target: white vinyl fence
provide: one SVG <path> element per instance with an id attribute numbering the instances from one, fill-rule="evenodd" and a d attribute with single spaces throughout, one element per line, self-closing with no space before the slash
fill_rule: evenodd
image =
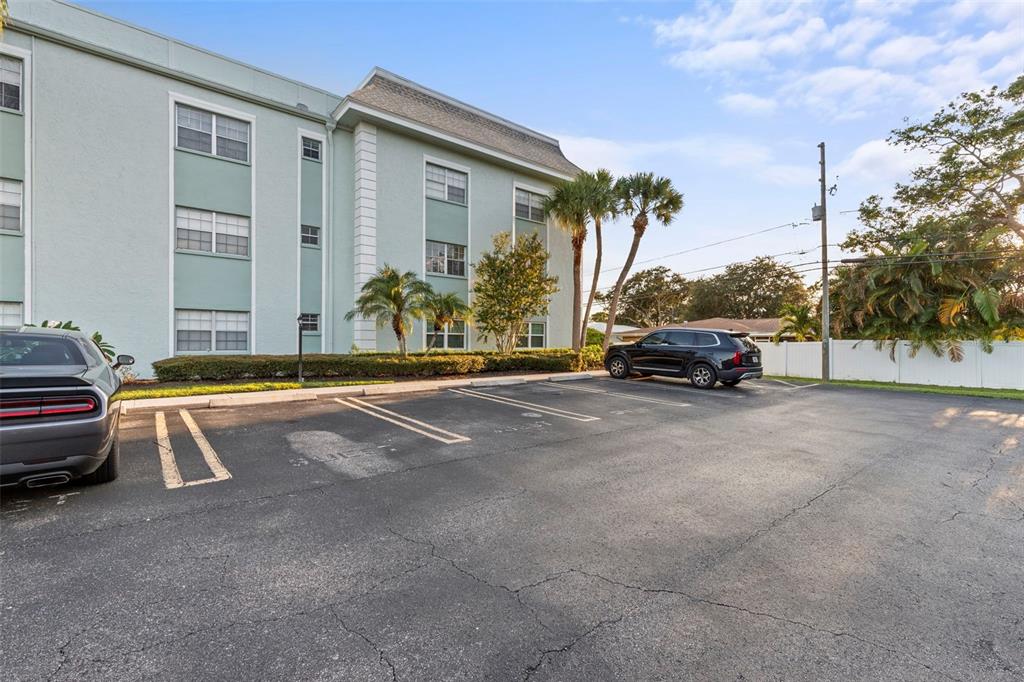
<path id="1" fill-rule="evenodd" d="M 1024 389 L 1024 342 L 994 342 L 992 353 L 984 353 L 978 341 L 963 342 L 964 358 L 955 364 L 946 357 L 938 357 L 924 347 L 913 358 L 909 354 L 909 342 L 898 342 L 894 361 L 890 359 L 888 345 L 877 351 L 872 341 L 832 340 L 830 357 L 831 377 L 838 380 L 856 380 L 972 387 Z M 778 345 L 761 341 L 764 371 L 770 375 L 815 378 L 821 378 L 821 342 L 783 342 Z"/>

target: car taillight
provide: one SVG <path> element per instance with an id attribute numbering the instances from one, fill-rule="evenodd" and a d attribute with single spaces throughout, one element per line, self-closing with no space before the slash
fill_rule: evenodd
<path id="1" fill-rule="evenodd" d="M 88 396 L 62 396 L 60 397 L 48 397 L 9 399 L 0 401 L 0 419 L 4 420 L 46 416 L 81 414 L 92 412 L 97 408 L 97 402 L 95 398 Z"/>
<path id="2" fill-rule="evenodd" d="M 733 362 L 734 366 L 742 366 L 742 359 L 743 353 L 740 351 L 735 351 L 733 358 Z"/>

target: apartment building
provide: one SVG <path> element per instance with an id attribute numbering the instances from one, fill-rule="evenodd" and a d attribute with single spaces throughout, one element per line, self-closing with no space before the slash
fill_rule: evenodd
<path id="1" fill-rule="evenodd" d="M 0 42 L 0 326 L 71 319 L 85 331 L 98 330 L 122 352 L 135 354 L 143 376 L 152 361 L 182 353 L 295 353 L 300 339 L 304 353 L 396 348 L 393 333 L 366 320 L 345 321 L 362 284 L 384 263 L 417 273 L 438 290 L 455 292 L 470 302 L 474 263 L 496 232 L 538 233 L 551 253 L 550 270 L 561 282 L 548 316 L 530 321 L 524 347 L 570 346 L 571 252 L 567 237 L 543 215 L 542 200 L 554 184 L 579 172 L 552 138 L 375 67 L 346 97 L 291 80 L 59 0 L 10 0 L 11 21 Z M 460 322 L 445 330 L 416 326 L 409 348 L 423 348 L 430 338 L 441 348 L 486 348 L 472 327 Z"/>

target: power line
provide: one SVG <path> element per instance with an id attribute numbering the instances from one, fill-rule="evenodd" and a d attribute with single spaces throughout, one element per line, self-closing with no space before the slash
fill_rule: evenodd
<path id="1" fill-rule="evenodd" d="M 635 262 L 633 265 L 639 265 L 665 259 L 740 240 L 746 238 L 789 227 L 793 228 L 809 224 L 809 220 L 799 222 L 790 222 L 779 225 L 766 228 L 734 237 L 714 242 L 672 253 L 662 255 Z M 601 273 L 621 270 L 622 265 L 614 267 L 607 268 L 600 271 Z"/>

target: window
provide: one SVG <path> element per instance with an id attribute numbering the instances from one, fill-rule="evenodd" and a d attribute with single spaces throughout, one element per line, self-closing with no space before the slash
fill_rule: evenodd
<path id="1" fill-rule="evenodd" d="M 455 320 L 450 324 L 445 326 L 434 324 L 432 328 L 428 328 L 426 340 L 428 348 L 455 349 L 465 349 L 466 335 L 466 325 L 464 320 Z"/>
<path id="2" fill-rule="evenodd" d="M 669 343 L 666 332 L 656 332 L 647 336 L 641 341 L 641 345 L 661 345 Z"/>
<path id="3" fill-rule="evenodd" d="M 301 225 L 301 244 L 309 246 L 320 246 L 320 227 Z"/>
<path id="4" fill-rule="evenodd" d="M 313 313 L 300 313 L 299 325 L 302 332 L 319 333 L 319 321 L 320 315 Z"/>
<path id="5" fill-rule="evenodd" d="M 545 323 L 535 322 L 530 322 L 528 325 L 525 335 L 519 337 L 518 347 L 523 348 L 544 348 L 545 327 Z"/>
<path id="6" fill-rule="evenodd" d="M 302 157 L 306 159 L 317 161 L 321 161 L 321 145 L 320 141 L 304 137 L 302 137 Z"/>
<path id="7" fill-rule="evenodd" d="M 695 345 L 694 333 L 689 331 L 670 331 L 666 333 L 669 344 L 677 346 L 694 346 Z"/>
<path id="8" fill-rule="evenodd" d="M 22 192 L 22 185 L 21 181 L 0 178 L 0 229 L 4 230 L 21 231 Z"/>
<path id="9" fill-rule="evenodd" d="M 8 302 L 0 301 L 0 328 L 19 328 L 23 323 L 22 303 L 18 302 Z"/>
<path id="10" fill-rule="evenodd" d="M 431 163 L 426 163 L 426 197 L 450 201 L 461 204 L 467 204 L 467 197 L 468 177 L 466 173 L 450 169 Z"/>
<path id="11" fill-rule="evenodd" d="M 177 135 L 177 147 L 213 154 L 233 160 L 248 161 L 249 135 L 249 123 L 238 119 L 216 114 L 178 103 L 176 107 Z"/>
<path id="12" fill-rule="evenodd" d="M 461 277 L 466 277 L 466 255 L 464 246 L 428 240 L 426 244 L 426 273 L 443 274 Z"/>
<path id="13" fill-rule="evenodd" d="M 176 207 L 176 248 L 197 251 L 215 252 L 223 254 L 249 256 L 249 243 L 250 223 L 248 217 L 205 211 L 183 207 Z"/>
<path id="14" fill-rule="evenodd" d="M 78 366 L 90 364 L 86 359 L 78 342 L 71 338 L 39 334 L 19 334 L 0 333 L 0 360 L 4 365 L 25 366 L 57 365 L 62 366 Z"/>
<path id="15" fill-rule="evenodd" d="M 545 222 L 544 205 L 545 196 L 544 195 L 520 189 L 515 189 L 515 217 L 525 219 L 537 222 Z"/>
<path id="16" fill-rule="evenodd" d="M 249 313 L 199 310 L 175 310 L 176 352 L 185 352 L 238 351 L 248 351 Z"/>
<path id="17" fill-rule="evenodd" d="M 17 111 L 21 111 L 22 65 L 22 61 L 11 57 L 0 55 L 0 107 Z"/>
<path id="18" fill-rule="evenodd" d="M 695 341 L 694 345 L 699 346 L 715 346 L 719 344 L 718 338 L 715 334 L 698 332 L 699 333 L 695 333 Z"/>

